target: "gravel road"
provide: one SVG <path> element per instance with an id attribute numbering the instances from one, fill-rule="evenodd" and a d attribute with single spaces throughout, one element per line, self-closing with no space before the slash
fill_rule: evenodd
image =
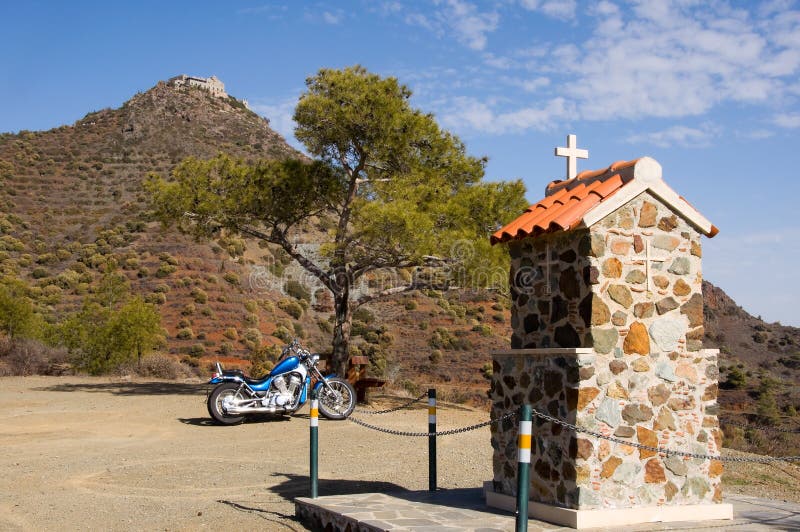
<path id="1" fill-rule="evenodd" d="M 0 378 L 0 472 L 0 530 L 187 530 L 256 527 L 268 530 L 306 530 L 294 517 L 293 497 L 308 495 L 308 430 L 307 407 L 293 418 L 274 418 L 227 428 L 211 425 L 205 407 L 204 384 L 155 381 L 139 382 L 77 377 L 31 377 L 27 378 Z M 427 489 L 427 439 L 387 436 L 346 421 L 320 421 L 320 495 L 359 492 Z M 474 487 L 491 478 L 491 452 L 488 427 L 438 439 L 440 488 Z M 800 502 L 800 495 L 794 488 L 800 478 L 800 467 L 747 465 L 731 467 L 729 491 Z M 427 407 L 421 402 L 413 408 L 381 416 L 359 416 L 370 423 L 408 431 L 427 431 Z M 488 419 L 487 412 L 464 407 L 439 405 L 439 429 L 449 429 L 474 424 Z M 379 396 L 376 407 L 385 408 L 406 401 Z"/>

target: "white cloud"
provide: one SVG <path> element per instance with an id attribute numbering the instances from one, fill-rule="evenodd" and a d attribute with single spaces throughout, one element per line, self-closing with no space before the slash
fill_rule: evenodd
<path id="1" fill-rule="evenodd" d="M 340 23 L 343 17 L 342 13 L 335 14 L 328 11 L 322 13 L 322 17 L 325 23 L 333 25 L 336 25 Z"/>
<path id="2" fill-rule="evenodd" d="M 784 114 L 778 114 L 773 117 L 773 122 L 780 127 L 792 129 L 800 128 L 800 113 L 788 113 Z"/>
<path id="3" fill-rule="evenodd" d="M 548 16 L 563 20 L 571 20 L 575 18 L 576 12 L 576 4 L 575 0 L 521 0 L 522 7 L 530 11 L 538 11 Z"/>
<path id="4" fill-rule="evenodd" d="M 710 145 L 712 139 L 718 135 L 719 129 L 713 125 L 707 124 L 698 128 L 679 125 L 670 127 L 661 131 L 654 132 L 638 135 L 629 136 L 626 140 L 630 143 L 646 142 L 664 148 L 670 147 L 676 145 L 687 147 L 705 147 Z"/>
<path id="5" fill-rule="evenodd" d="M 502 134 L 530 130 L 546 130 L 552 127 L 555 121 L 567 119 L 575 115 L 574 105 L 562 98 L 554 98 L 542 106 L 531 106 L 504 112 L 493 109 L 495 102 L 486 103 L 470 97 L 456 97 L 445 105 L 446 111 L 440 115 L 442 122 L 449 127 L 471 130 L 482 133 Z"/>
<path id="6" fill-rule="evenodd" d="M 640 120 L 648 118 L 681 119 L 701 117 L 723 107 L 780 108 L 792 111 L 773 118 L 772 123 L 782 127 L 799 128 L 796 108 L 800 92 L 800 11 L 792 11 L 781 1 L 755 8 L 747 4 L 729 4 L 724 0 L 705 2 L 698 0 L 603 0 L 587 7 L 580 38 L 543 38 L 533 35 L 529 44 L 510 49 L 489 41 L 492 32 L 502 30 L 499 14 L 521 6 L 543 14 L 547 0 L 508 0 L 495 3 L 493 9 L 465 0 L 435 0 L 432 12 L 404 14 L 406 22 L 428 29 L 440 37 L 450 36 L 477 51 L 479 60 L 453 74 L 443 74 L 420 89 L 430 99 L 437 90 L 437 109 L 453 123 L 471 129 L 499 133 L 552 123 L 552 101 L 569 102 L 570 120 L 598 121 L 619 119 Z M 646 135 L 646 140 L 660 146 L 697 144 L 703 138 L 719 134 L 712 128 L 677 125 Z M 767 129 L 736 133 L 735 127 L 730 129 L 736 137 L 762 138 L 774 134 Z M 767 118 L 774 114 L 774 109 L 766 111 Z"/>
<path id="7" fill-rule="evenodd" d="M 463 0 L 446 0 L 446 8 L 438 14 L 443 23 L 452 30 L 458 40 L 473 50 L 483 50 L 487 44 L 487 35 L 497 29 L 499 21 L 499 15 L 495 12 L 481 12 L 472 4 Z"/>
<path id="8" fill-rule="evenodd" d="M 784 13 L 774 19 L 755 19 L 752 14 L 727 8 L 723 5 L 677 1 L 671 2 L 635 2 L 632 11 L 625 15 L 613 4 L 605 2 L 595 7 L 593 13 L 597 22 L 593 33 L 584 43 L 556 48 L 554 67 L 560 64 L 570 80 L 565 91 L 580 103 L 582 116 L 587 119 L 698 116 L 724 102 L 764 103 L 770 101 L 786 89 L 783 77 L 796 75 L 800 67 L 800 38 L 796 44 L 792 37 L 800 32 L 800 21 Z"/>

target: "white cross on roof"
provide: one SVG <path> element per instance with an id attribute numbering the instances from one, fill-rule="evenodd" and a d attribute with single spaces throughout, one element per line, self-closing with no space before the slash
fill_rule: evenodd
<path id="1" fill-rule="evenodd" d="M 572 134 L 567 136 L 567 147 L 555 147 L 555 156 L 567 157 L 567 180 L 575 178 L 577 174 L 577 158 L 588 159 L 589 155 L 588 150 L 577 148 L 576 135 Z"/>

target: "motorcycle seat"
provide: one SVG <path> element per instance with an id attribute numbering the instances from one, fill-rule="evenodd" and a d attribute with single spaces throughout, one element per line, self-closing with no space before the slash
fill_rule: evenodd
<path id="1" fill-rule="evenodd" d="M 243 376 L 243 379 L 248 385 L 253 386 L 261 385 L 269 379 L 268 375 L 264 377 L 259 379 L 254 379 L 247 376 Z"/>
<path id="2" fill-rule="evenodd" d="M 243 370 L 237 369 L 231 370 L 223 370 L 223 377 L 238 377 L 251 386 L 255 386 L 263 384 L 269 377 L 268 375 L 262 378 L 258 379 L 254 379 L 244 374 Z"/>

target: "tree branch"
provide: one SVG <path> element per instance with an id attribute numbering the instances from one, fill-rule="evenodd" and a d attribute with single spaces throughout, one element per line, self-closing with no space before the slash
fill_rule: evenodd
<path id="1" fill-rule="evenodd" d="M 335 294 L 338 293 L 338 287 L 331 277 L 323 268 L 301 253 L 297 249 L 286 237 L 285 233 L 274 227 L 271 234 L 269 234 L 248 226 L 240 225 L 236 228 L 243 233 L 279 245 L 295 260 L 307 271 L 316 277 L 325 286 Z"/>
<path id="2" fill-rule="evenodd" d="M 408 292 L 422 288 L 426 286 L 419 284 L 413 283 L 409 285 L 390 288 L 371 294 L 366 294 L 353 301 L 354 309 L 362 305 L 381 298 L 400 293 Z"/>

